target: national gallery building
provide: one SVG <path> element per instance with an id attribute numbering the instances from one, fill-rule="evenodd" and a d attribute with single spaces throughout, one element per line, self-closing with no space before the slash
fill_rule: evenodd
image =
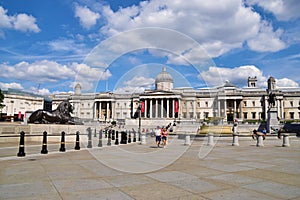
<path id="1" fill-rule="evenodd" d="M 269 93 L 275 94 L 275 106 L 279 120 L 300 120 L 300 88 L 277 88 L 275 79 L 269 76 L 268 83 L 268 88 L 261 88 L 257 87 L 257 77 L 248 77 L 248 87 L 239 88 L 229 82 L 227 82 L 218 87 L 197 89 L 189 88 L 173 88 L 174 79 L 164 68 L 155 78 L 155 90 L 146 90 L 142 93 L 126 94 L 119 94 L 110 92 L 92 93 L 82 93 L 80 84 L 76 84 L 74 93 L 56 94 L 50 97 L 52 101 L 52 109 L 55 109 L 60 102 L 68 98 L 74 107 L 73 116 L 84 120 L 105 121 L 111 121 L 115 120 L 133 124 L 137 124 L 137 119 L 140 115 L 143 123 L 156 124 L 163 120 L 167 122 L 178 121 L 198 121 L 216 119 L 225 122 L 231 122 L 235 119 L 246 122 L 266 120 L 269 106 Z M 49 102 L 40 97 L 29 97 L 23 94 L 13 94 L 4 91 L 4 101 L 5 107 L 0 110 L 2 116 L 16 115 L 24 115 L 25 112 L 31 112 L 37 109 L 49 108 Z"/>
<path id="2" fill-rule="evenodd" d="M 109 121 L 114 120 L 130 122 L 131 121 L 136 121 L 140 113 L 144 123 L 154 124 L 162 120 L 171 121 L 195 121 L 211 119 L 217 119 L 226 122 L 231 122 L 235 119 L 242 121 L 255 121 L 266 120 L 269 104 L 268 99 L 271 92 L 275 95 L 275 106 L 277 110 L 279 120 L 296 120 L 300 119 L 300 88 L 277 88 L 275 79 L 271 76 L 268 80 L 268 89 L 257 88 L 257 77 L 248 77 L 248 87 L 243 88 L 239 88 L 228 82 L 221 86 L 213 88 L 198 89 L 188 88 L 173 88 L 174 80 L 164 67 L 161 72 L 155 77 L 155 90 L 147 90 L 142 93 L 134 94 L 116 94 L 108 92 L 106 93 L 82 94 L 80 85 L 76 84 L 74 94 L 62 95 L 54 95 L 52 99 L 53 108 L 64 99 L 70 99 L 74 107 L 74 116 L 84 119 L 93 119 L 99 121 Z"/>

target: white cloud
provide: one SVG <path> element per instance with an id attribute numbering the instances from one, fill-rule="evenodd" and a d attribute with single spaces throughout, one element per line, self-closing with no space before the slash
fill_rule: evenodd
<path id="1" fill-rule="evenodd" d="M 130 80 L 129 81 L 125 81 L 125 83 L 123 84 L 130 86 L 136 86 L 149 88 L 150 86 L 154 84 L 155 80 L 152 78 L 148 78 L 141 76 L 136 76 L 134 77 Z"/>
<path id="2" fill-rule="evenodd" d="M 76 5 L 75 10 L 75 17 L 78 17 L 80 21 L 80 23 L 85 29 L 89 29 L 97 23 L 97 21 L 100 17 L 100 15 L 99 14 L 92 11 L 88 8 L 86 6 L 84 7 Z"/>
<path id="3" fill-rule="evenodd" d="M 277 85 L 277 87 L 299 87 L 299 84 L 292 80 L 287 78 L 284 78 L 280 79 L 276 79 Z"/>
<path id="4" fill-rule="evenodd" d="M 2 7 L 0 5 L 0 29 L 5 28 L 11 28 L 12 26 L 11 21 L 12 21 L 11 17 L 7 15 L 7 10 L 6 10 Z"/>
<path id="5" fill-rule="evenodd" d="M 298 0 L 271 0 L 273 1 L 267 0 L 246 0 L 247 3 L 251 5 L 255 5 L 256 4 L 268 11 L 273 13 L 276 17 L 279 20 L 283 21 L 287 21 L 292 19 L 296 19 L 300 17 L 300 11 L 299 13 L 300 7 L 300 1 Z"/>
<path id="6" fill-rule="evenodd" d="M 28 91 L 35 93 L 36 94 L 43 95 L 47 96 L 45 95 L 49 95 L 52 93 L 48 90 L 50 89 L 45 88 L 42 88 L 30 87 L 30 90 Z"/>
<path id="7" fill-rule="evenodd" d="M 65 39 L 61 38 L 61 39 L 54 40 L 49 42 L 48 45 L 52 51 L 58 51 L 73 52 L 77 54 L 87 54 L 89 50 L 87 49 L 85 44 L 83 43 L 77 43 L 73 40 L 69 39 Z"/>
<path id="8" fill-rule="evenodd" d="M 93 68 L 85 64 L 73 63 L 72 63 L 70 67 L 73 69 L 76 74 L 75 79 L 71 86 L 73 88 L 76 83 L 80 83 L 84 91 L 96 91 L 99 81 L 105 80 L 109 80 L 107 79 L 112 76 L 111 72 L 108 70 L 104 70 L 101 68 Z"/>
<path id="9" fill-rule="evenodd" d="M 120 93 L 118 94 L 129 93 L 141 93 L 146 89 L 150 89 L 153 85 L 155 81 L 153 78 L 149 78 L 141 76 L 134 76 L 133 78 L 127 81 L 124 81 L 123 85 L 122 83 L 122 87 L 120 87 L 114 90 L 114 93 Z"/>
<path id="10" fill-rule="evenodd" d="M 36 24 L 36 19 L 32 16 L 30 16 L 26 14 L 18 14 L 15 18 L 14 22 L 13 22 L 15 30 L 19 30 L 23 32 L 30 31 L 37 33 L 41 31 L 40 30 L 38 26 Z"/>
<path id="11" fill-rule="evenodd" d="M 18 83 L 12 82 L 14 83 L 6 83 L 0 82 L 0 88 L 3 89 L 1 90 L 10 88 L 13 89 L 17 89 L 21 90 L 24 89 L 22 85 Z"/>
<path id="12" fill-rule="evenodd" d="M 283 30 L 282 29 L 278 29 L 274 32 L 271 26 L 265 22 L 264 25 L 261 26 L 261 29 L 257 36 L 252 39 L 248 40 L 248 42 L 247 43 L 250 48 L 251 49 L 260 52 L 268 52 L 266 51 L 275 52 L 286 48 L 286 45 L 280 38 L 283 32 Z"/>
<path id="13" fill-rule="evenodd" d="M 161 27 L 179 31 L 191 37 L 201 44 L 206 50 L 210 56 L 215 57 L 219 56 L 235 48 L 240 48 L 244 43 L 257 37 L 262 38 L 261 33 L 271 33 L 272 38 L 272 45 L 269 49 L 265 48 L 258 48 L 256 44 L 254 50 L 265 51 L 276 51 L 284 48 L 284 44 L 280 39 L 280 31 L 273 32 L 272 26 L 263 22 L 259 14 L 252 10 L 252 8 L 245 6 L 243 0 L 231 0 L 201 1 L 193 0 L 188 3 L 183 0 L 152 0 L 142 2 L 137 6 L 135 5 L 114 11 L 109 6 L 104 6 L 101 13 L 106 20 L 106 25 L 101 28 L 101 32 L 110 36 L 131 29 L 146 27 Z M 262 41 L 259 46 L 267 46 Z M 149 38 L 138 38 L 138 40 L 145 39 Z M 268 45 L 270 40 L 266 41 Z M 172 40 L 172 43 L 177 43 Z M 265 29 L 269 30 L 266 32 Z"/>
<path id="14" fill-rule="evenodd" d="M 0 6 L 0 32 L 2 28 L 3 29 L 14 29 L 23 32 L 32 32 L 37 33 L 41 31 L 36 23 L 36 18 L 32 17 L 34 16 L 28 15 L 23 13 L 12 16 L 7 15 L 7 10 Z"/>
<path id="15" fill-rule="evenodd" d="M 209 67 L 208 71 L 204 71 L 199 75 L 205 80 L 208 85 L 212 85 L 216 86 L 224 84 L 225 80 L 229 80 L 232 84 L 246 86 L 248 77 L 254 77 L 256 76 L 258 80 L 258 86 L 261 87 L 265 87 L 266 85 L 267 78 L 263 75 L 262 71 L 255 66 L 251 65 L 246 65 L 248 66 L 243 66 L 232 68 L 231 68 Z"/>
<path id="16" fill-rule="evenodd" d="M 54 83 L 66 86 L 61 83 L 67 83 L 72 82 L 72 84 L 67 86 L 73 88 L 74 87 L 73 83 L 81 83 L 84 90 L 92 90 L 97 88 L 98 81 L 105 80 L 112 76 L 109 70 L 103 71 L 103 68 L 93 68 L 87 65 L 74 62 L 69 64 L 63 65 L 53 61 L 43 60 L 31 63 L 25 62 L 21 62 L 14 65 L 9 65 L 5 63 L 0 64 L 1 71 L 0 78 L 10 79 L 15 80 L 30 81 L 34 84 L 40 83 L 52 85 Z M 45 88 L 39 92 L 47 93 L 48 92 Z"/>
<path id="17" fill-rule="evenodd" d="M 266 88 L 267 87 L 267 83 L 268 77 L 266 77 L 260 69 L 255 66 L 251 65 L 246 65 L 248 66 L 243 66 L 232 68 L 231 68 L 210 67 L 208 70 L 201 73 L 200 76 L 206 81 L 207 85 L 214 86 L 224 85 L 225 80 L 229 80 L 230 82 L 231 83 L 241 87 L 247 86 L 247 81 L 248 77 L 257 77 L 257 86 L 262 88 Z M 298 83 L 290 79 L 286 78 L 281 78 L 283 79 L 276 79 L 277 85 L 279 87 L 299 87 Z M 221 78 L 216 78 L 219 77 Z M 219 82 L 222 81 L 224 82 Z"/>

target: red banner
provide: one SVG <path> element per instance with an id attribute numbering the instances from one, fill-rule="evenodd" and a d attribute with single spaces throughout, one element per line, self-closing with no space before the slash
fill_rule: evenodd
<path id="1" fill-rule="evenodd" d="M 18 115 L 18 119 L 21 119 L 21 112 L 19 110 Z"/>
<path id="2" fill-rule="evenodd" d="M 178 107 L 179 109 L 178 101 L 175 101 L 175 113 L 178 113 Z"/>
<path id="3" fill-rule="evenodd" d="M 145 102 L 141 102 L 141 112 L 144 113 L 145 111 Z"/>

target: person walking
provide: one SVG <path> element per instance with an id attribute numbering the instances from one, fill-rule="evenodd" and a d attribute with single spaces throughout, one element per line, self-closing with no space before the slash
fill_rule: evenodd
<path id="1" fill-rule="evenodd" d="M 160 132 L 162 132 L 159 126 L 158 125 L 155 131 L 156 143 L 158 149 L 160 144 L 161 140 L 161 137 L 162 133 Z"/>
<path id="2" fill-rule="evenodd" d="M 163 147 L 165 148 L 167 143 L 167 139 L 168 133 L 166 128 L 163 128 L 162 131 L 161 135 L 162 133 Z"/>

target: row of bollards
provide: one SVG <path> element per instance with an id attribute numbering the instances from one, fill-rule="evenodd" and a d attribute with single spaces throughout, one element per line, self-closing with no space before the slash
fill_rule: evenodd
<path id="1" fill-rule="evenodd" d="M 119 132 L 115 130 L 111 129 L 110 130 L 106 129 L 104 130 L 100 130 L 99 133 L 98 147 L 102 147 L 103 145 L 102 137 L 103 133 L 107 139 L 107 146 L 111 146 L 113 140 L 115 145 L 131 143 L 132 141 L 131 136 L 132 132 L 122 131 L 121 134 L 121 140 L 119 143 Z M 19 151 L 17 154 L 18 157 L 22 157 L 26 155 L 25 150 L 25 132 L 21 130 L 20 135 Z M 43 137 L 41 154 L 48 154 L 47 143 L 47 136 L 48 136 L 46 131 L 43 132 Z M 66 135 L 64 131 L 62 131 L 61 134 L 61 138 L 59 151 L 61 152 L 65 152 L 66 151 L 65 140 L 65 135 Z M 87 148 L 92 148 L 92 129 L 90 127 L 87 129 L 87 133 L 88 141 Z M 78 130 L 76 133 L 76 140 L 74 149 L 76 150 L 80 150 L 80 133 Z M 133 135 L 133 142 L 136 142 L 136 133 L 134 130 Z M 95 136 L 96 131 L 95 129 L 94 136 Z"/>
<path id="2" fill-rule="evenodd" d="M 20 136 L 19 151 L 17 154 L 18 157 L 23 157 L 26 155 L 25 150 L 25 132 L 23 131 L 21 131 Z M 42 147 L 41 154 L 48 154 L 47 143 L 47 132 L 45 131 L 43 132 L 43 136 Z M 66 151 L 65 144 L 65 133 L 63 130 L 61 133 L 61 139 L 59 151 L 61 152 L 65 152 Z M 80 143 L 79 136 L 80 132 L 78 130 L 76 133 L 76 143 L 74 149 L 76 150 L 80 150 Z"/>
<path id="3" fill-rule="evenodd" d="M 288 147 L 290 146 L 289 139 L 289 135 L 290 134 L 286 133 L 284 134 L 283 135 L 283 140 L 282 147 Z M 239 135 L 238 133 L 234 133 L 233 136 L 232 146 L 239 146 Z M 262 147 L 264 146 L 263 141 L 263 134 L 258 134 L 257 138 L 257 142 L 256 146 L 258 147 Z M 207 145 L 209 146 L 213 146 L 214 144 L 214 134 L 212 133 L 208 133 L 207 138 L 208 136 L 208 140 Z M 185 142 L 186 144 L 188 139 L 189 141 L 189 136 L 187 137 L 186 135 L 186 142 Z"/>

